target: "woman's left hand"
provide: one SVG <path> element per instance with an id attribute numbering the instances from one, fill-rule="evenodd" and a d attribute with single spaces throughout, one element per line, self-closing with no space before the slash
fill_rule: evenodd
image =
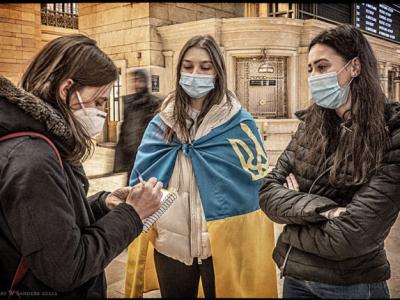
<path id="1" fill-rule="evenodd" d="M 333 219 L 339 217 L 342 213 L 346 212 L 346 207 L 338 207 L 331 209 L 325 212 L 319 214 L 321 215 L 328 219 Z"/>
<path id="2" fill-rule="evenodd" d="M 108 195 L 105 201 L 108 208 L 111 209 L 115 208 L 118 204 L 125 202 L 127 197 L 132 187 L 127 186 L 129 187 L 124 187 L 116 189 L 115 191 Z"/>
<path id="3" fill-rule="evenodd" d="M 289 189 L 296 191 L 299 191 L 299 186 L 297 181 L 295 177 L 291 172 L 286 178 L 286 183 L 284 183 L 284 186 Z"/>

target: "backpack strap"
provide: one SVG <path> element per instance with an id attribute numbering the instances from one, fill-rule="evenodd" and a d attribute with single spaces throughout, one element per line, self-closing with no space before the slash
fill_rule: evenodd
<path id="1" fill-rule="evenodd" d="M 60 163 L 62 169 L 63 169 L 63 165 L 61 157 L 57 148 L 51 140 L 42 134 L 35 132 L 31 132 L 28 131 L 24 132 L 19 132 L 13 133 L 0 137 L 0 142 L 7 140 L 13 139 L 19 137 L 28 136 L 32 136 L 40 138 L 48 143 L 51 147 L 55 153 Z M 28 270 L 28 263 L 27 259 L 23 256 L 21 258 L 15 274 L 13 278 L 12 283 L 10 289 L 11 293 L 14 293 L 17 286 L 22 280 L 26 274 Z"/>

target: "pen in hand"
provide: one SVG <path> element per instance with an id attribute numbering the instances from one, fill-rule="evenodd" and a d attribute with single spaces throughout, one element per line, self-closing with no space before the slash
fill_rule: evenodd
<path id="1" fill-rule="evenodd" d="M 142 177 L 139 171 L 135 170 L 134 169 L 135 175 L 136 173 L 137 178 L 142 185 L 144 186 L 145 182 L 146 183 Z M 160 193 L 162 197 L 163 193 L 162 190 L 164 189 L 161 189 Z"/>
<path id="2" fill-rule="evenodd" d="M 138 180 L 139 180 L 140 183 L 144 184 L 145 182 L 140 173 L 138 172 L 140 171 L 135 170 L 136 175 Z"/>

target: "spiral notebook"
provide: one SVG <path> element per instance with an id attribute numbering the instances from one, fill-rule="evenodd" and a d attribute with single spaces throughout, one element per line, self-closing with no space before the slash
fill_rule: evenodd
<path id="1" fill-rule="evenodd" d="M 177 198 L 177 194 L 168 190 L 162 188 L 161 193 L 162 191 L 161 205 L 158 211 L 143 220 L 143 232 L 147 232 L 149 229 L 167 210 Z"/>

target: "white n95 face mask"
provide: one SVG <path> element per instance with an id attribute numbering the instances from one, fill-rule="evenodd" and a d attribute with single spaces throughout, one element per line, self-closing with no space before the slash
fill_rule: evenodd
<path id="1" fill-rule="evenodd" d="M 207 95 L 214 87 L 215 76 L 211 75 L 199 74 L 195 74 L 181 73 L 181 76 L 179 82 L 180 85 L 186 93 L 186 94 L 195 99 L 203 97 Z"/>
<path id="2" fill-rule="evenodd" d="M 96 108 L 85 108 L 81 97 L 79 92 L 76 91 L 79 102 L 82 108 L 74 112 L 75 117 L 76 117 L 92 138 L 100 134 L 103 128 L 106 119 L 107 113 L 104 112 Z"/>

